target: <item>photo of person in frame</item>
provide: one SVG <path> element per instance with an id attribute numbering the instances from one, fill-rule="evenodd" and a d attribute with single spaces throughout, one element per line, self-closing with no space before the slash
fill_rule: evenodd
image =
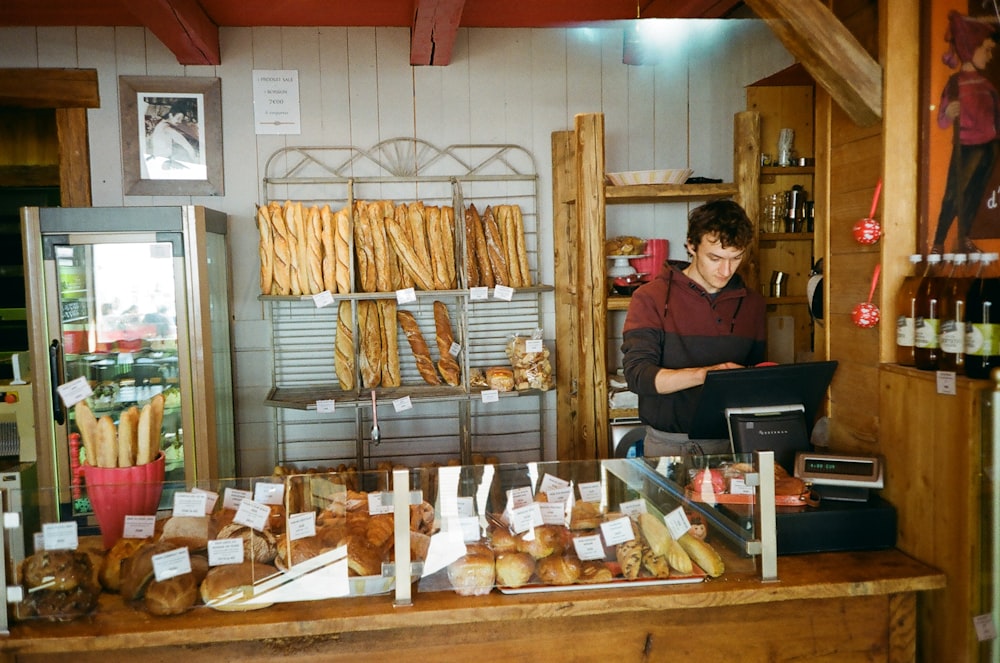
<path id="1" fill-rule="evenodd" d="M 165 97 L 139 93 L 140 129 L 143 149 L 142 160 L 142 178 L 160 180 L 202 180 L 207 178 L 205 159 L 200 139 L 202 134 L 201 117 L 202 94 Z"/>

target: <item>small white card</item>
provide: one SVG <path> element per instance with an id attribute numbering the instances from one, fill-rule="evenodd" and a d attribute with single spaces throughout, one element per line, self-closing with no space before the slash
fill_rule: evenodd
<path id="1" fill-rule="evenodd" d="M 608 546 L 616 545 L 630 541 L 634 539 L 634 531 L 631 523 L 631 519 L 626 517 L 621 517 L 608 521 L 602 522 L 600 528 L 605 541 Z"/>
<path id="2" fill-rule="evenodd" d="M 472 497 L 456 497 L 456 507 L 458 516 L 463 517 L 475 517 L 474 500 Z"/>
<path id="3" fill-rule="evenodd" d="M 413 286 L 408 288 L 402 289 L 396 291 L 396 299 L 398 304 L 409 304 L 415 302 L 417 299 Z"/>
<path id="4" fill-rule="evenodd" d="M 545 493 L 550 496 L 553 490 L 562 489 L 569 487 L 570 482 L 559 477 L 546 473 L 543 477 L 538 491 Z"/>
<path id="5" fill-rule="evenodd" d="M 646 503 L 644 499 L 636 499 L 620 503 L 619 510 L 630 518 L 635 520 L 641 514 L 647 512 Z"/>
<path id="6" fill-rule="evenodd" d="M 237 510 L 242 502 L 242 501 L 252 499 L 252 492 L 228 487 L 224 489 L 224 494 L 223 509 Z"/>
<path id="7" fill-rule="evenodd" d="M 564 504 L 569 501 L 572 496 L 572 486 L 567 485 L 567 486 L 560 488 L 553 488 L 545 491 L 549 502 L 556 502 Z"/>
<path id="8" fill-rule="evenodd" d="M 234 523 L 245 525 L 260 532 L 264 530 L 271 514 L 271 509 L 266 505 L 248 499 L 244 499 L 240 504 L 233 519 Z"/>
<path id="9" fill-rule="evenodd" d="M 43 524 L 42 529 L 44 549 L 49 551 L 56 550 L 75 550 L 78 545 L 78 526 L 76 521 L 70 519 L 70 521 L 54 523 L 47 523 Z"/>
<path id="10" fill-rule="evenodd" d="M 565 516 L 565 503 L 561 502 L 539 502 L 538 505 L 542 518 L 543 524 L 552 525 L 565 525 L 566 521 Z"/>
<path id="11" fill-rule="evenodd" d="M 89 382 L 85 376 L 81 376 L 72 380 L 57 387 L 57 391 L 63 401 L 66 408 L 71 408 L 77 403 L 83 400 L 92 394 L 92 389 Z"/>
<path id="12" fill-rule="evenodd" d="M 206 513 L 207 497 L 206 493 L 184 492 L 174 493 L 174 500 L 172 512 L 172 516 L 200 517 L 204 517 Z"/>
<path id="13" fill-rule="evenodd" d="M 393 406 L 396 413 L 404 412 L 413 408 L 412 403 L 409 395 L 399 398 L 392 401 Z"/>
<path id="14" fill-rule="evenodd" d="M 284 491 L 284 483 L 257 482 L 254 486 L 254 501 L 262 504 L 273 505 L 281 505 L 283 501 Z"/>
<path id="15" fill-rule="evenodd" d="M 449 354 L 454 357 L 458 357 L 461 352 L 462 346 L 457 342 L 453 342 L 449 349 Z"/>
<path id="16" fill-rule="evenodd" d="M 604 546 L 601 541 L 601 537 L 597 534 L 585 536 L 577 537 L 573 539 L 573 545 L 576 553 L 580 560 L 586 561 L 593 560 L 603 560 L 605 556 Z"/>
<path id="17" fill-rule="evenodd" d="M 542 339 L 530 339 L 525 341 L 525 353 L 540 353 L 544 351 L 544 345 Z"/>
<path id="18" fill-rule="evenodd" d="M 235 537 L 208 541 L 208 561 L 210 566 L 214 566 L 232 564 L 238 564 L 244 562 L 244 541 L 242 537 Z"/>
<path id="19" fill-rule="evenodd" d="M 524 487 L 515 488 L 507 490 L 507 501 L 508 509 L 517 509 L 525 506 L 533 502 L 534 498 L 531 487 L 526 486 Z"/>
<path id="20" fill-rule="evenodd" d="M 463 541 L 467 543 L 478 542 L 481 538 L 481 534 L 478 517 L 470 516 L 466 516 L 457 518 L 459 527 L 462 533 Z"/>
<path id="21" fill-rule="evenodd" d="M 471 301 L 484 301 L 488 299 L 488 288 L 484 286 L 479 286 L 470 288 L 470 292 L 469 297 Z"/>
<path id="22" fill-rule="evenodd" d="M 664 520 L 672 537 L 676 540 L 685 534 L 690 530 L 691 525 L 682 507 L 678 507 L 673 510 L 664 516 Z"/>
<path id="23" fill-rule="evenodd" d="M 155 532 L 155 516 L 139 515 L 126 515 L 124 521 L 123 534 L 123 538 L 143 539 L 152 537 Z"/>
<path id="24" fill-rule="evenodd" d="M 992 612 L 973 616 L 973 622 L 978 641 L 982 642 L 997 639 L 997 629 Z"/>
<path id="25" fill-rule="evenodd" d="M 195 487 L 190 491 L 193 493 L 205 494 L 206 498 L 206 515 L 211 514 L 214 510 L 216 504 L 218 500 L 219 496 L 217 492 L 207 490 Z"/>
<path id="26" fill-rule="evenodd" d="M 394 512 L 393 496 L 391 492 L 384 492 L 374 491 L 368 493 L 369 515 L 390 514 Z"/>
<path id="27" fill-rule="evenodd" d="M 510 520 L 512 532 L 521 533 L 533 528 L 544 524 L 539 506 L 539 503 L 532 502 L 531 504 L 515 509 L 510 509 Z"/>
<path id="28" fill-rule="evenodd" d="M 289 539 L 292 541 L 304 538 L 315 536 L 316 532 L 316 513 L 312 511 L 291 514 L 288 518 L 287 528 Z"/>
<path id="29" fill-rule="evenodd" d="M 936 371 L 936 390 L 938 394 L 945 395 L 956 395 L 956 373 L 951 371 Z"/>
<path id="30" fill-rule="evenodd" d="M 579 491 L 581 500 L 583 501 L 600 503 L 602 496 L 602 486 L 600 481 L 594 482 L 586 482 L 578 484 Z"/>
<path id="31" fill-rule="evenodd" d="M 316 400 L 316 407 L 317 413 L 326 414 L 334 413 L 336 407 L 334 399 L 325 399 L 321 400 Z"/>
<path id="32" fill-rule="evenodd" d="M 494 299 L 506 301 L 511 301 L 514 294 L 514 289 L 508 286 L 496 285 L 494 291 Z"/>
<path id="33" fill-rule="evenodd" d="M 754 487 L 747 484 L 743 477 L 732 477 L 729 482 L 729 493 L 735 495 L 754 495 Z"/>
<path id="34" fill-rule="evenodd" d="M 334 303 L 333 296 L 329 290 L 325 290 L 311 296 L 316 307 L 317 308 L 323 308 Z"/>
<path id="35" fill-rule="evenodd" d="M 155 579 L 159 582 L 187 573 L 191 573 L 190 555 L 187 547 L 182 547 L 177 549 L 158 554 L 152 556 L 151 560 L 153 564 L 154 575 Z"/>
<path id="36" fill-rule="evenodd" d="M 499 394 L 498 390 L 494 389 L 489 389 L 481 391 L 481 401 L 484 403 L 494 403 L 498 402 L 499 398 Z"/>

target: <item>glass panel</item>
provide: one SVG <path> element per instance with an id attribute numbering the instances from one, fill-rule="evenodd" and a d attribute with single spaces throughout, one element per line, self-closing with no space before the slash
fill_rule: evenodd
<path id="1" fill-rule="evenodd" d="M 115 435 L 121 438 L 123 420 L 136 440 L 141 413 L 156 395 L 163 394 L 162 430 L 154 432 L 155 445 L 164 451 L 166 480 L 184 479 L 184 461 L 177 342 L 176 263 L 171 242 L 141 242 L 137 243 L 105 243 L 54 247 L 63 342 L 65 381 L 85 376 L 94 392 L 85 401 L 97 419 L 109 418 Z M 67 429 L 72 492 L 72 517 L 93 512 L 82 469 L 88 448 L 75 412 L 71 411 Z"/>

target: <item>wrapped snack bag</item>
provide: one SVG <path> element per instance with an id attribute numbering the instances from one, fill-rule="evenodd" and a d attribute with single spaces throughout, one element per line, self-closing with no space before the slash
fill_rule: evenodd
<path id="1" fill-rule="evenodd" d="M 549 360 L 549 351 L 542 342 L 542 329 L 537 329 L 529 336 L 515 334 L 511 336 L 507 344 L 506 353 L 513 369 L 515 389 L 520 390 L 535 389 L 548 390 L 554 387 L 554 380 L 551 364 Z"/>

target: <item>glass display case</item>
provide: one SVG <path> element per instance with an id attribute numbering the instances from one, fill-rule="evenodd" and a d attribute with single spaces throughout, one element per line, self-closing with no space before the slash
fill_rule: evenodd
<path id="1" fill-rule="evenodd" d="M 664 590 L 705 582 L 726 582 L 763 577 L 774 564 L 773 517 L 749 500 L 739 514 L 720 505 L 688 499 L 690 485 L 711 476 L 728 483 L 773 485 L 773 456 L 767 452 L 752 457 L 648 458 L 569 462 L 452 466 L 384 471 L 291 474 L 254 478 L 130 485 L 115 516 L 120 522 L 101 521 L 101 527 L 120 527 L 121 534 L 111 539 L 80 535 L 75 521 L 43 522 L 39 531 L 29 531 L 22 522 L 4 531 L 5 536 L 26 541 L 28 556 L 19 565 L 8 559 L 12 619 L 71 620 L 90 613 L 140 609 L 158 616 L 200 610 L 239 611 L 261 609 L 280 603 L 381 595 L 396 603 L 419 602 L 422 594 L 445 591 L 471 597 L 497 592 L 511 594 L 599 589 L 610 591 L 632 585 L 662 585 Z M 129 509 L 147 488 L 171 494 L 170 504 L 152 516 Z M 94 484 L 95 497 L 111 486 Z"/>

